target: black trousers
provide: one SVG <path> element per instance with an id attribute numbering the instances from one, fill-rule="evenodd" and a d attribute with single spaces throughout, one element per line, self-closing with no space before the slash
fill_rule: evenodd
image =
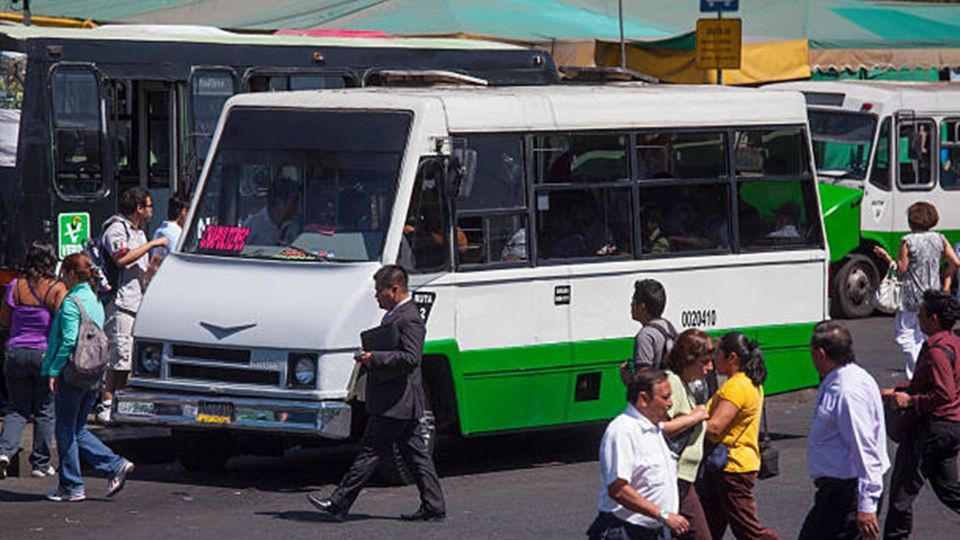
<path id="1" fill-rule="evenodd" d="M 798 540 L 819 540 L 823 539 L 854 540 L 859 538 L 859 530 L 857 522 L 858 502 L 858 482 L 857 478 L 851 479 L 819 478 L 814 482 L 817 489 L 814 505 L 806 517 L 799 535 Z M 879 507 L 877 512 L 879 516 Z"/>
<path id="2" fill-rule="evenodd" d="M 361 441 L 361 450 L 331 496 L 331 501 L 341 510 L 345 512 L 350 508 L 363 488 L 376 471 L 382 459 L 393 459 L 393 446 L 395 442 L 405 462 L 412 474 L 419 490 L 422 508 L 435 512 L 445 512 L 445 502 L 436 471 L 420 423 L 413 419 L 397 419 L 379 416 L 371 416 L 368 420 Z"/>
<path id="3" fill-rule="evenodd" d="M 670 538 L 670 533 L 662 527 L 655 529 L 645 528 L 620 519 L 612 513 L 606 512 L 600 512 L 586 532 L 589 540 L 661 540 Z"/>
<path id="4" fill-rule="evenodd" d="M 919 426 L 916 437 L 899 444 L 891 477 L 890 507 L 884 523 L 884 539 L 908 538 L 912 529 L 912 505 L 923 486 L 925 477 L 929 481 L 938 499 L 954 512 L 960 513 L 960 480 L 957 469 L 957 458 L 960 451 L 960 422 L 933 420 Z"/>

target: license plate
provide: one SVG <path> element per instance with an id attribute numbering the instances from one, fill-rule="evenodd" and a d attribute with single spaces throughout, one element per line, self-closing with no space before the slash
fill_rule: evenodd
<path id="1" fill-rule="evenodd" d="M 230 424 L 234 416 L 234 407 L 232 403 L 220 402 L 200 402 L 196 416 L 197 422 L 211 424 Z"/>

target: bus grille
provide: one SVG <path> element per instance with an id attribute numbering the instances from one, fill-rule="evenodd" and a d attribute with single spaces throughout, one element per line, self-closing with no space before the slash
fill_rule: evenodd
<path id="1" fill-rule="evenodd" d="M 173 379 L 186 379 L 204 381 L 213 381 L 243 384 L 268 385 L 276 387 L 280 384 L 281 374 L 276 371 L 264 371 L 244 369 L 172 363 L 169 367 L 169 377 Z"/>
<path id="2" fill-rule="evenodd" d="M 231 349 L 208 347 L 180 344 L 174 344 L 172 347 L 172 356 L 180 358 L 188 358 L 196 360 L 202 360 L 249 365 L 251 356 L 250 350 L 244 349 Z"/>

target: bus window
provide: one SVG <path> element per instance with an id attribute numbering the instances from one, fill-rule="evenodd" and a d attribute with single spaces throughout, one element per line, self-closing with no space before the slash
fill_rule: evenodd
<path id="1" fill-rule="evenodd" d="M 98 195 L 104 192 L 104 183 L 102 173 L 101 136 L 103 131 L 98 79 L 96 73 L 90 68 L 75 66 L 57 68 L 52 75 L 53 131 L 55 159 L 55 185 L 61 195 L 69 197 Z"/>
<path id="2" fill-rule="evenodd" d="M 942 121 L 941 126 L 941 144 L 939 160 L 940 164 L 940 184 L 943 189 L 950 190 L 960 189 L 960 118 L 949 118 Z"/>
<path id="3" fill-rule="evenodd" d="M 148 188 L 170 188 L 170 157 L 171 117 L 170 108 L 171 93 L 169 89 L 157 90 L 146 90 L 146 100 L 147 144 L 148 154 L 147 158 L 148 182 Z"/>
<path id="4" fill-rule="evenodd" d="M 449 266 L 449 250 L 447 242 L 446 220 L 442 195 L 442 188 L 444 176 L 443 163 L 435 157 L 428 157 L 421 160 L 403 230 L 403 240 L 400 251 L 400 264 L 415 273 L 425 273 L 446 270 Z M 460 233 L 458 234 L 458 247 L 461 243 Z"/>
<path id="5" fill-rule="evenodd" d="M 246 86 L 248 92 L 265 92 L 318 89 L 338 89 L 347 87 L 347 78 L 344 74 L 336 73 L 313 73 L 307 72 L 295 73 L 258 73 L 248 77 Z"/>
<path id="6" fill-rule="evenodd" d="M 462 187 L 458 202 L 457 217 L 458 237 L 461 233 L 466 239 L 466 245 L 459 251 L 459 264 L 480 264 L 527 261 L 526 244 L 527 227 L 526 186 L 524 181 L 523 136 L 518 134 L 501 135 L 467 135 L 466 139 L 469 148 L 477 152 L 477 166 L 472 185 Z"/>
<path id="7" fill-rule="evenodd" d="M 911 119 L 899 122 L 897 127 L 898 137 L 898 159 L 897 176 L 898 186 L 902 189 L 926 189 L 933 186 L 933 157 L 936 151 L 935 126 L 934 122 L 928 119 L 918 120 Z"/>
<path id="8" fill-rule="evenodd" d="M 20 113 L 23 99 L 23 87 L 27 58 L 25 54 L 5 51 L 0 54 L 0 167 L 14 167 L 16 163 L 19 133 Z"/>
<path id="9" fill-rule="evenodd" d="M 539 136 L 535 138 L 534 153 L 540 182 L 536 187 L 536 202 L 538 257 L 545 260 L 552 260 L 619 255 L 629 255 L 633 252 L 632 187 L 627 167 L 625 135 L 592 134 Z"/>
<path id="10" fill-rule="evenodd" d="M 662 132 L 638 134 L 636 140 L 637 168 L 640 184 L 640 213 L 641 253 L 646 254 L 661 254 L 671 252 L 729 250 L 731 246 L 729 228 L 730 191 L 727 170 L 724 137 L 721 132 Z"/>
<path id="11" fill-rule="evenodd" d="M 114 139 L 113 147 L 114 151 L 115 173 L 117 177 L 138 179 L 138 157 L 134 124 L 135 115 L 134 110 L 134 100 L 131 93 L 132 89 L 132 82 L 128 80 L 111 80 L 106 82 L 106 88 L 110 113 L 109 117 L 110 131 Z"/>
<path id="12" fill-rule="evenodd" d="M 811 109 L 808 113 L 815 161 L 821 175 L 838 178 L 842 177 L 860 180 L 865 178 L 873 138 L 877 123 L 877 117 L 871 114 L 816 110 Z"/>
<path id="13" fill-rule="evenodd" d="M 821 238 L 814 183 L 808 165 L 808 157 L 804 149 L 804 137 L 800 128 L 739 130 L 735 132 L 737 207 L 739 226 L 739 243 L 742 250 L 773 249 L 821 246 Z"/>
<path id="14" fill-rule="evenodd" d="M 870 178 L 870 183 L 882 190 L 889 192 L 892 188 L 889 165 L 890 161 L 890 151 L 891 119 L 886 117 L 881 124 L 877 141 L 877 146 L 871 171 Z"/>

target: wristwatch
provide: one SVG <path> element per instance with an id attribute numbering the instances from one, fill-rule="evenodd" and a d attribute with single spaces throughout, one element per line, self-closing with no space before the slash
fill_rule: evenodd
<path id="1" fill-rule="evenodd" d="M 665 524 L 668 519 L 671 513 L 664 509 L 663 508 L 658 515 L 658 521 L 663 524 Z"/>

